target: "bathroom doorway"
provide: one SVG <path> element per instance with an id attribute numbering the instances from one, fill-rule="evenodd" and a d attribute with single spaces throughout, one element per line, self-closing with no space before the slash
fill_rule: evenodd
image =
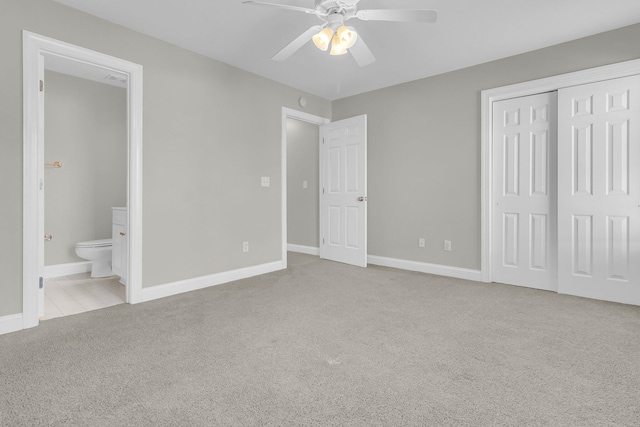
<path id="1" fill-rule="evenodd" d="M 39 316 L 41 321 L 125 303 L 126 297 L 126 279 L 121 271 L 114 271 L 111 265 L 113 256 L 112 232 L 113 216 L 126 211 L 127 169 L 126 104 L 127 78 L 125 74 L 48 54 L 44 54 L 44 212 L 44 284 L 39 297 Z"/>
<path id="2" fill-rule="evenodd" d="M 140 303 L 141 278 L 141 183 L 142 66 L 133 63 L 25 31 L 23 35 L 24 71 L 24 113 L 25 133 L 24 205 L 23 312 L 23 328 L 37 326 L 43 313 L 45 277 L 68 276 L 65 280 L 79 292 L 70 298 L 75 301 L 82 300 L 89 310 L 119 302 Z M 116 103 L 124 103 L 124 111 L 112 113 L 121 116 L 122 122 L 117 130 L 123 137 L 120 153 L 106 151 L 108 144 L 103 141 L 94 146 L 95 150 L 80 157 L 77 153 L 89 147 L 66 148 L 67 161 L 49 157 L 56 154 L 45 148 L 45 128 L 58 126 L 69 131 L 70 125 L 64 125 L 65 115 L 61 114 L 51 123 L 46 115 L 45 98 L 48 87 L 47 79 L 55 86 L 82 83 L 82 89 L 76 89 L 75 99 L 63 90 L 56 111 L 49 111 L 49 116 L 62 113 L 65 108 L 85 109 L 75 104 L 82 95 L 95 90 L 103 94 L 93 93 L 104 105 L 109 97 Z M 75 244 L 82 240 L 91 242 L 93 247 L 103 238 L 110 238 L 112 234 L 112 211 L 101 206 L 88 207 L 99 199 L 114 207 L 127 207 L 123 214 L 126 224 L 120 235 L 126 235 L 124 271 L 121 275 L 126 278 L 126 288 L 118 283 L 118 279 L 104 279 L 111 287 L 122 286 L 119 296 L 108 297 L 103 291 L 80 283 L 89 277 L 87 263 L 74 258 Z M 99 121 L 92 125 L 84 122 L 85 135 L 55 136 L 64 140 L 55 148 L 74 143 L 63 139 L 82 139 L 87 145 L 93 129 L 94 135 L 109 134 L 111 125 Z M 73 216 L 84 210 L 89 211 L 90 219 L 99 224 L 94 235 L 87 231 L 91 221 L 79 224 L 78 217 L 74 218 L 76 229 L 68 224 L 60 226 L 66 216 Z M 97 191 L 86 183 L 76 186 L 78 179 L 112 181 L 123 189 Z M 71 207 L 56 206 L 55 189 L 59 195 L 68 192 L 84 192 L 85 197 L 74 201 Z M 45 222 L 46 199 L 58 221 L 58 236 L 46 229 L 52 225 Z M 81 178 L 79 174 L 84 169 L 106 168 L 101 177 Z M 63 247 L 61 251 L 46 251 L 44 242 L 56 242 L 56 236 Z M 64 184 L 52 187 L 49 195 L 44 189 L 50 184 L 55 184 L 55 179 Z M 102 298 L 92 302 L 87 297 L 102 294 Z M 85 238 L 78 236 L 77 231 L 84 228 Z M 113 166 L 113 178 L 109 178 L 109 165 Z M 108 109 L 93 115 L 109 115 Z M 79 307 L 75 307 L 71 312 L 79 312 Z"/>

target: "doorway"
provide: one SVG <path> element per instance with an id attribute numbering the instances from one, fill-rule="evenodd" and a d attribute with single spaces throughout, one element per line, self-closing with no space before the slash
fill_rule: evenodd
<path id="1" fill-rule="evenodd" d="M 39 290 L 39 316 L 42 321 L 124 303 L 126 299 L 126 276 L 110 265 L 116 254 L 120 253 L 113 238 L 113 215 L 126 211 L 127 168 L 126 125 L 126 76 L 110 70 L 66 60 L 60 57 L 44 54 L 44 61 L 44 172 L 44 228 L 45 232 L 44 255 L 44 287 Z"/>
<path id="2" fill-rule="evenodd" d="M 320 198 L 319 193 L 320 184 L 319 179 L 319 143 L 320 125 L 295 119 L 288 117 L 286 130 L 287 138 L 287 241 L 288 251 L 320 256 L 319 229 Z"/>
<path id="3" fill-rule="evenodd" d="M 282 226 L 282 267 L 287 269 L 287 253 L 289 249 L 296 251 L 316 255 L 320 255 L 313 246 L 313 239 L 306 235 L 298 237 L 300 242 L 308 242 L 301 244 L 296 244 L 292 242 L 292 246 L 289 246 L 289 236 L 288 229 L 289 217 L 288 213 L 289 205 L 289 197 L 288 193 L 289 181 L 288 165 L 289 137 L 287 130 L 291 125 L 291 120 L 294 123 L 300 123 L 300 131 L 307 135 L 302 137 L 308 138 L 314 127 L 318 129 L 317 140 L 319 140 L 319 127 L 331 122 L 328 118 L 313 115 L 303 112 L 283 107 L 282 112 L 282 144 L 281 148 L 282 160 Z M 308 199 L 311 191 L 310 184 L 311 179 L 297 179 L 296 183 L 291 179 L 291 186 L 300 186 L 304 192 L 297 198 L 293 196 L 293 203 L 304 203 L 304 199 Z M 292 171 L 295 178 L 299 178 L 305 174 L 301 171 L 300 177 L 295 171 Z M 313 227 L 313 223 L 309 226 L 307 220 L 305 224 L 300 224 L 300 227 Z M 304 188 L 304 181 L 307 181 L 307 188 Z M 305 214 L 301 211 L 300 215 L 301 217 Z M 294 221 L 298 221 L 297 217 Z"/>
<path id="4" fill-rule="evenodd" d="M 23 226 L 23 328 L 37 327 L 39 320 L 39 297 L 44 279 L 44 162 L 44 81 L 45 55 L 54 58 L 72 69 L 80 64 L 125 77 L 126 82 L 126 99 L 127 179 L 126 198 L 128 229 L 127 249 L 128 253 L 126 303 L 140 303 L 141 283 L 141 243 L 142 133 L 142 66 L 133 63 L 36 34 L 23 31 L 24 141 L 24 191 Z"/>
<path id="5" fill-rule="evenodd" d="M 367 116 L 363 115 L 333 122 L 327 119 L 283 107 L 282 114 L 282 258 L 283 269 L 287 267 L 288 233 L 288 217 L 287 128 L 288 120 L 296 120 L 314 125 L 319 127 L 319 208 L 319 254 L 322 258 L 363 267 L 367 267 L 367 170 L 366 165 L 367 149 Z M 291 247 L 307 253 L 317 254 L 313 247 L 300 245 Z M 305 186 L 304 180 L 292 184 Z"/>

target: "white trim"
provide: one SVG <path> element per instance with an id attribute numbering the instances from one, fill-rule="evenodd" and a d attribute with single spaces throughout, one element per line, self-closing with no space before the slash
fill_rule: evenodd
<path id="1" fill-rule="evenodd" d="M 83 262 L 79 262 L 44 266 L 44 278 L 50 278 L 66 276 L 70 275 L 83 273 L 90 272 L 93 264 L 89 261 L 85 261 Z"/>
<path id="2" fill-rule="evenodd" d="M 143 288 L 141 292 L 141 301 L 145 302 L 205 288 L 230 282 L 261 275 L 284 269 L 283 265 L 281 261 L 278 261 L 270 263 L 254 266 L 223 272 L 201 277 L 174 282 L 147 288 Z"/>
<path id="3" fill-rule="evenodd" d="M 24 321 L 23 318 L 23 314 L 19 313 L 21 314 L 17 314 L 0 317 L 0 335 L 18 331 L 23 329 L 23 325 Z"/>
<path id="4" fill-rule="evenodd" d="M 325 124 L 330 123 L 330 119 L 291 109 L 286 107 L 282 107 L 281 130 L 281 185 L 282 189 L 281 204 L 282 249 L 281 256 L 283 268 L 287 268 L 287 135 L 286 122 L 288 118 L 295 119 L 320 126 Z"/>
<path id="5" fill-rule="evenodd" d="M 633 60 L 616 64 L 608 65 L 571 73 L 482 91 L 481 96 L 481 267 L 482 281 L 491 282 L 491 222 L 493 198 L 491 181 L 492 171 L 492 125 L 493 121 L 492 110 L 492 103 L 497 101 L 558 90 L 567 87 L 586 84 L 640 74 L 640 60 Z"/>
<path id="6" fill-rule="evenodd" d="M 287 244 L 287 250 L 291 252 L 301 253 L 306 254 L 318 256 L 320 255 L 320 250 L 318 247 L 314 247 L 292 244 Z"/>
<path id="7" fill-rule="evenodd" d="M 23 127 L 24 149 L 23 192 L 23 328 L 38 326 L 38 268 L 43 265 L 41 250 L 43 232 L 38 222 L 38 167 L 45 159 L 39 158 L 38 123 L 39 118 L 38 73 L 41 54 L 55 55 L 73 61 L 91 65 L 119 72 L 127 75 L 127 87 L 128 183 L 127 191 L 129 259 L 128 268 L 127 302 L 133 303 L 141 302 L 140 295 L 142 288 L 142 104 L 142 66 L 134 63 L 23 30 Z"/>
<path id="8" fill-rule="evenodd" d="M 375 265 L 425 273 L 468 280 L 478 281 L 482 281 L 482 275 L 480 270 L 476 270 L 428 263 L 399 259 L 390 258 L 372 255 L 368 255 L 368 263 Z"/>

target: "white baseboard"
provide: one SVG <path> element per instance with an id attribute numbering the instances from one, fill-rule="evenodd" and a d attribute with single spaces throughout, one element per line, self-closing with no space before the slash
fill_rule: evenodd
<path id="1" fill-rule="evenodd" d="M 306 254 L 318 256 L 320 255 L 320 249 L 316 247 L 312 247 L 300 245 L 292 244 L 287 244 L 287 250 L 291 252 L 303 253 Z"/>
<path id="2" fill-rule="evenodd" d="M 24 329 L 23 320 L 23 316 L 21 312 L 20 314 L 16 314 L 7 316 L 0 317 L 0 335 L 18 331 Z"/>
<path id="3" fill-rule="evenodd" d="M 256 276 L 284 269 L 282 261 L 275 262 L 249 267 L 196 278 L 169 283 L 142 289 L 141 296 L 141 302 L 145 302 L 174 295 L 192 291 L 209 287 L 242 279 Z"/>
<path id="4" fill-rule="evenodd" d="M 374 265 L 397 268 L 405 270 L 414 271 L 443 276 L 458 278 L 467 280 L 482 281 L 482 273 L 480 270 L 476 270 L 426 263 L 407 260 L 397 259 L 371 255 L 368 255 L 368 263 Z"/>
<path id="5" fill-rule="evenodd" d="M 84 261 L 80 262 L 62 264 L 46 266 L 44 268 L 44 277 L 47 278 L 59 277 L 64 276 L 89 272 L 91 271 L 92 263 L 89 261 Z"/>

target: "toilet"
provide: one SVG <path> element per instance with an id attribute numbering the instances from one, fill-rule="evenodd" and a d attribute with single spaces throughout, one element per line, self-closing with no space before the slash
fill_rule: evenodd
<path id="1" fill-rule="evenodd" d="M 86 241 L 77 243 L 75 249 L 76 254 L 81 258 L 92 262 L 91 277 L 94 278 L 109 277 L 114 275 L 112 271 L 112 239 L 102 239 L 100 240 Z"/>

